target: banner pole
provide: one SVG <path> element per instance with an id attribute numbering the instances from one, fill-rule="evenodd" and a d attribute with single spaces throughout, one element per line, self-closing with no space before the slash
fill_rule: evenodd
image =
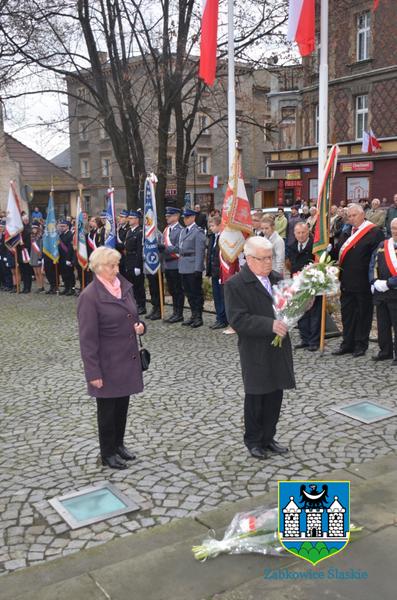
<path id="1" fill-rule="evenodd" d="M 161 319 L 165 318 L 164 317 L 164 298 L 163 283 L 163 279 L 161 270 L 161 266 L 160 265 L 157 273 L 158 273 L 159 288 L 160 300 L 160 309 Z"/>
<path id="2" fill-rule="evenodd" d="M 85 268 L 82 268 L 82 289 L 86 288 L 85 287 Z"/>
<path id="3" fill-rule="evenodd" d="M 55 262 L 55 276 L 56 290 L 58 293 L 59 289 L 59 281 L 58 266 L 58 262 Z"/>
<path id="4" fill-rule="evenodd" d="M 326 314 L 327 298 L 325 294 L 322 297 L 321 323 L 320 338 L 320 353 L 324 353 L 325 344 L 326 322 Z"/>
<path id="5" fill-rule="evenodd" d="M 19 268 L 18 255 L 16 247 L 14 250 L 15 256 L 15 268 L 16 286 L 17 292 L 19 295 L 20 291 L 20 285 Z"/>

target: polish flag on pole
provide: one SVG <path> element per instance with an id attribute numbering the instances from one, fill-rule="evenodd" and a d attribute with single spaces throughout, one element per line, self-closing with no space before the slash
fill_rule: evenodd
<path id="1" fill-rule="evenodd" d="M 315 48 L 315 0 L 289 0 L 289 15 L 287 39 L 290 41 L 295 41 L 298 45 L 301 56 L 306 56 L 311 54 Z"/>
<path id="2" fill-rule="evenodd" d="M 381 150 L 382 147 L 371 128 L 368 132 L 364 131 L 363 134 L 362 149 L 362 153 L 367 153 L 371 154 Z"/>
<path id="3" fill-rule="evenodd" d="M 202 15 L 201 32 L 200 55 L 199 76 L 208 86 L 212 86 L 215 80 L 216 70 L 217 31 L 218 27 L 218 14 L 219 0 L 202 0 Z"/>
<path id="4" fill-rule="evenodd" d="M 213 189 L 217 189 L 218 185 L 218 176 L 216 175 L 212 176 L 211 175 L 210 182 L 210 188 Z"/>
<path id="5" fill-rule="evenodd" d="M 374 0 L 373 9 L 374 12 L 378 7 L 379 5 L 379 0 Z"/>

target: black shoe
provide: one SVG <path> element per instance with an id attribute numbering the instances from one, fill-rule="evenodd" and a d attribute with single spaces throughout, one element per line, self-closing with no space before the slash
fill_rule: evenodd
<path id="1" fill-rule="evenodd" d="M 161 318 L 161 314 L 159 310 L 155 310 L 157 311 L 152 311 L 151 315 L 148 318 L 153 321 L 162 319 Z"/>
<path id="2" fill-rule="evenodd" d="M 143 315 L 147 313 L 145 312 L 147 312 L 145 307 L 141 307 L 139 308 L 138 309 L 138 313 L 139 315 Z"/>
<path id="3" fill-rule="evenodd" d="M 313 345 L 314 346 L 309 346 L 307 349 L 308 351 L 313 352 L 317 351 L 319 348 L 319 346 Z"/>
<path id="4" fill-rule="evenodd" d="M 353 352 L 353 350 L 345 349 L 347 348 L 340 347 L 340 348 L 332 352 L 332 355 L 337 356 L 348 354 L 352 354 Z"/>
<path id="5" fill-rule="evenodd" d="M 117 454 L 119 456 L 123 459 L 128 461 L 129 460 L 131 461 L 136 459 L 136 455 L 131 452 L 123 445 L 116 448 Z"/>
<path id="6" fill-rule="evenodd" d="M 196 317 L 191 324 L 192 329 L 193 328 L 197 328 L 203 326 L 203 321 L 201 317 Z"/>
<path id="7" fill-rule="evenodd" d="M 170 323 L 170 324 L 179 322 L 183 322 L 183 316 L 175 314 L 172 314 L 170 317 L 164 320 L 165 323 Z"/>
<path id="8" fill-rule="evenodd" d="M 17 288 L 15 285 L 14 287 L 10 289 L 10 293 L 17 293 Z"/>
<path id="9" fill-rule="evenodd" d="M 63 291 L 59 292 L 59 295 L 64 296 L 62 295 L 67 295 L 69 290 L 65 288 Z"/>
<path id="10" fill-rule="evenodd" d="M 379 354 L 372 357 L 371 356 L 372 361 L 378 362 L 381 361 L 393 359 L 393 356 L 391 355 L 385 355 Z"/>
<path id="11" fill-rule="evenodd" d="M 42 288 L 38 288 L 36 291 L 36 293 L 41 293 L 45 291 L 44 287 Z"/>
<path id="12" fill-rule="evenodd" d="M 227 323 L 217 322 L 211 326 L 210 325 L 210 329 L 215 330 L 219 329 L 223 329 L 227 327 L 228 326 Z"/>
<path id="13" fill-rule="evenodd" d="M 126 463 L 122 458 L 117 455 L 111 455 L 113 456 L 106 457 L 102 457 L 102 465 L 104 466 L 108 466 L 113 469 L 118 469 L 120 470 L 128 468 Z"/>
<path id="14" fill-rule="evenodd" d="M 294 348 L 295 349 L 302 349 L 307 348 L 310 346 L 307 344 L 302 342 L 300 343 L 295 345 Z"/>
<path id="15" fill-rule="evenodd" d="M 356 358 L 364 356 L 366 353 L 366 351 L 364 350 L 358 350 L 353 352 L 353 357 Z"/>
<path id="16" fill-rule="evenodd" d="M 257 459 L 260 460 L 266 460 L 268 457 L 266 452 L 262 448 L 256 447 L 254 447 L 249 449 L 249 452 L 252 457 Z"/>
<path id="17" fill-rule="evenodd" d="M 283 454 L 289 452 L 289 448 L 280 445 L 274 440 L 273 440 L 265 447 L 268 449 L 272 452 L 279 454 Z"/>
<path id="18" fill-rule="evenodd" d="M 27 289 L 22 289 L 24 290 L 20 293 L 26 294 L 31 293 L 31 290 Z"/>
<path id="19" fill-rule="evenodd" d="M 56 294 L 56 290 L 55 288 L 51 288 L 44 293 L 47 295 L 54 295 Z"/>
<path id="20" fill-rule="evenodd" d="M 66 292 L 65 296 L 75 296 L 75 291 L 74 289 L 70 289 Z"/>
<path id="21" fill-rule="evenodd" d="M 195 319 L 192 317 L 189 318 L 189 319 L 183 322 L 182 321 L 182 326 L 191 326 Z"/>

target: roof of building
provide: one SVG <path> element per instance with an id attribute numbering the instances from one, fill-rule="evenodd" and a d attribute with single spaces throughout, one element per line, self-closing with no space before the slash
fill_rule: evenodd
<path id="1" fill-rule="evenodd" d="M 339 501 L 337 496 L 335 496 L 333 502 L 328 509 L 328 512 L 345 512 L 345 510 Z"/>
<path id="2" fill-rule="evenodd" d="M 300 513 L 301 511 L 301 510 L 297 505 L 295 502 L 293 497 L 291 495 L 290 500 L 291 501 L 287 504 L 283 510 L 283 512 L 293 512 Z"/>
<path id="3" fill-rule="evenodd" d="M 70 147 L 69 147 L 49 160 L 58 167 L 67 170 L 71 168 L 71 151 Z"/>
<path id="4" fill-rule="evenodd" d="M 78 180 L 64 170 L 58 167 L 52 162 L 46 159 L 14 138 L 10 134 L 5 133 L 6 150 L 11 160 L 19 163 L 21 172 L 21 176 L 25 184 L 29 185 L 36 191 L 43 191 L 50 190 L 51 186 L 57 191 L 72 191 L 77 189 Z"/>

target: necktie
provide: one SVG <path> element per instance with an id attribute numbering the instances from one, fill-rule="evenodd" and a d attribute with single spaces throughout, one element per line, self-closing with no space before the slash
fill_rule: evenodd
<path id="1" fill-rule="evenodd" d="M 358 231 L 358 227 L 352 227 L 352 235 Z"/>
<path id="2" fill-rule="evenodd" d="M 268 277 L 262 277 L 261 280 L 266 290 L 269 294 L 271 297 L 272 295 L 272 287 L 270 281 Z"/>
<path id="3" fill-rule="evenodd" d="M 303 244 L 301 243 L 299 243 L 299 252 L 302 252 L 303 248 Z"/>

